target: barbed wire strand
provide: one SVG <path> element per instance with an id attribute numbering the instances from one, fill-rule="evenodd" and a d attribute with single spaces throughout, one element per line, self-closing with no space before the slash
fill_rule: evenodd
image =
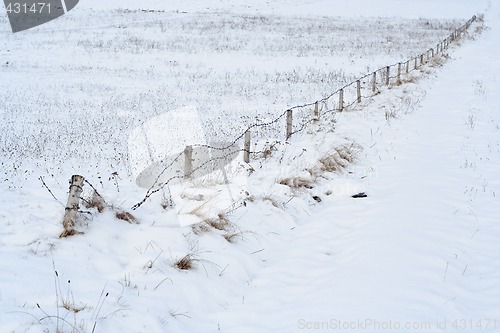
<path id="1" fill-rule="evenodd" d="M 434 51 L 434 57 L 445 51 L 454 42 L 467 32 L 468 27 L 477 19 L 475 15 L 464 24 L 464 25 L 457 29 L 441 42 L 445 45 L 441 47 L 441 51 L 431 48 L 418 56 L 409 59 L 403 62 L 398 62 L 391 65 L 382 67 L 359 78 L 345 85 L 326 96 L 314 102 L 304 104 L 291 107 L 286 110 L 273 120 L 263 123 L 255 123 L 247 127 L 244 131 L 228 144 L 221 147 L 217 147 L 205 144 L 194 144 L 190 146 L 204 148 L 211 150 L 225 151 L 235 146 L 245 135 L 248 132 L 255 128 L 268 127 L 275 124 L 287 115 L 289 111 L 304 109 L 323 104 L 327 110 L 318 112 L 319 117 L 324 116 L 328 114 L 342 112 L 356 104 L 359 104 L 357 95 L 355 100 L 347 103 L 343 100 L 341 106 L 330 109 L 327 108 L 327 104 L 330 99 L 355 84 L 369 78 L 375 74 L 375 91 L 370 95 L 361 95 L 361 100 L 372 98 L 380 94 L 379 85 L 383 87 L 387 85 L 387 81 L 397 79 L 409 74 L 419 69 L 432 61 L 432 59 L 424 60 L 433 49 Z M 143 199 L 132 207 L 133 211 L 142 206 L 150 197 L 161 190 L 175 180 L 182 180 L 191 178 L 193 174 L 204 168 L 209 164 L 220 160 L 229 158 L 237 153 L 245 152 L 254 155 L 264 153 L 264 150 L 258 151 L 252 151 L 242 148 L 232 150 L 225 155 L 211 158 L 190 171 L 189 173 L 180 175 L 181 171 L 177 170 L 178 175 L 172 176 L 164 181 L 160 181 L 161 177 L 184 155 L 184 152 L 177 154 L 173 160 L 164 167 L 146 193 Z M 303 117 L 300 124 L 296 129 L 291 131 L 290 136 L 303 131 L 310 124 L 319 120 L 314 117 L 308 119 Z M 401 69 L 400 75 L 392 76 L 387 77 L 387 68 L 391 73 L 391 69 L 408 64 L 408 71 Z M 369 85 L 373 84 L 372 80 L 367 80 Z M 367 90 L 372 90 L 370 86 Z"/>

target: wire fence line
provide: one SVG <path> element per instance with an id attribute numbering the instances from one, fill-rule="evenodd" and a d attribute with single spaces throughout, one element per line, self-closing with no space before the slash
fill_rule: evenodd
<path id="1" fill-rule="evenodd" d="M 214 170 L 222 168 L 234 159 L 235 154 L 243 153 L 244 162 L 249 163 L 251 154 L 256 155 L 264 153 L 264 150 L 256 151 L 250 149 L 252 136 L 258 139 L 283 136 L 287 141 L 295 134 L 300 132 L 307 128 L 309 124 L 314 123 L 329 114 L 340 112 L 359 104 L 364 100 L 372 98 L 380 93 L 379 87 L 402 84 L 404 77 L 430 62 L 437 56 L 443 54 L 451 44 L 464 36 L 472 23 L 477 20 L 476 14 L 463 25 L 455 30 L 448 36 L 437 44 L 435 48 L 430 48 L 421 54 L 407 60 L 382 67 L 359 78 L 347 84 L 323 98 L 317 101 L 291 107 L 280 114 L 273 120 L 251 124 L 239 135 L 227 143 L 218 146 L 203 144 L 188 145 L 184 151 L 174 156 L 170 161 L 166 161 L 157 175 L 153 185 L 147 190 L 144 198 L 133 206 L 132 210 L 138 209 L 153 195 L 175 181 L 192 178 L 195 174 L 207 169 Z M 194 148 L 203 149 L 209 152 L 210 157 L 195 167 L 192 166 Z M 239 148 L 239 142 L 244 139 L 243 148 Z M 183 171 L 178 167 L 183 164 Z"/>

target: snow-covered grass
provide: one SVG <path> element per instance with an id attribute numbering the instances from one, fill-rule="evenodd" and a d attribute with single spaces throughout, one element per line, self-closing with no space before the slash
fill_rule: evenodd
<path id="1" fill-rule="evenodd" d="M 273 14 L 217 13 L 148 12 L 122 9 L 101 11 L 81 10 L 54 21 L 55 26 L 41 27 L 26 34 L 10 34 L 4 18 L 4 40 L 6 47 L 2 62 L 2 78 L 0 101 L 2 115 L 0 160 L 4 163 L 3 179 L 18 179 L 12 177 L 34 173 L 33 160 L 38 165 L 37 172 L 59 173 L 67 170 L 57 170 L 59 161 L 73 159 L 73 163 L 92 164 L 96 161 L 106 171 L 129 175 L 126 139 L 133 128 L 152 117 L 186 105 L 198 105 L 209 141 L 220 140 L 230 141 L 258 119 L 273 119 L 288 107 L 317 100 L 365 73 L 384 65 L 407 59 L 436 44 L 464 22 L 457 20 L 382 18 L 348 18 L 325 16 L 281 16 Z"/>
<path id="2" fill-rule="evenodd" d="M 287 142 L 282 140 L 258 141 L 249 167 L 238 159 L 222 171 L 157 192 L 134 212 L 126 210 L 144 197 L 144 190 L 136 187 L 127 166 L 126 136 L 142 121 L 185 104 L 198 104 L 207 126 L 229 127 L 223 136 L 242 130 L 242 115 L 250 124 L 256 116 L 272 119 L 289 106 L 317 100 L 352 77 L 399 60 L 407 50 L 402 36 L 395 43 L 395 53 L 365 48 L 359 61 L 342 53 L 299 57 L 290 44 L 277 44 L 290 54 L 266 50 L 266 39 L 320 24 L 370 25 L 375 36 L 358 26 L 359 36 L 375 43 L 395 21 L 403 35 L 416 26 L 422 39 L 408 55 L 417 55 L 445 37 L 450 27 L 465 21 L 485 3 L 468 4 L 471 12 L 457 20 L 428 21 L 446 25 L 428 36 L 423 19 L 339 18 L 301 15 L 284 1 L 268 1 L 279 9 L 244 9 L 244 3 L 216 4 L 229 10 L 181 13 L 186 0 L 178 13 L 102 10 L 85 9 L 52 22 L 59 28 L 71 24 L 95 27 L 89 30 L 40 28 L 24 35 L 2 34 L 7 46 L 2 53 L 2 72 L 1 135 L 0 236 L 0 331 L 7 332 L 294 332 L 335 330 L 344 322 L 354 331 L 386 330 L 390 322 L 395 331 L 457 332 L 481 326 L 481 331 L 494 331 L 499 310 L 498 211 L 498 166 L 500 162 L 498 76 L 499 7 L 493 3 L 486 13 L 487 31 L 452 48 L 444 59 L 402 78 L 408 83 L 393 87 L 343 113 L 330 113 Z M 68 186 L 66 179 L 79 171 L 91 182 L 84 185 L 84 197 L 88 203 L 78 222 L 82 235 L 59 240 Z M 217 54 L 209 51 L 215 31 L 205 34 L 197 26 L 222 27 L 223 20 L 238 23 L 232 31 L 227 25 L 219 34 L 242 39 L 244 23 L 255 29 L 271 29 L 272 33 L 252 31 L 249 44 Z M 156 18 L 143 20 L 143 15 L 167 15 L 187 24 L 166 38 Z M 334 39 L 340 34 L 312 29 L 310 40 L 297 38 L 315 52 L 325 52 L 317 34 Z M 198 44 L 177 54 L 163 44 L 184 33 Z M 143 53 L 134 51 L 132 35 L 142 42 L 155 39 L 159 46 Z M 115 216 L 124 210 L 132 214 L 139 224 L 131 224 Z M 325 6 L 317 0 L 308 6 L 297 0 L 299 11 Z M 101 38 L 103 47 L 92 47 L 93 37 Z M 352 195 L 366 193 L 366 198 L 352 199 Z M 208 119 L 220 117 L 213 126 Z"/>

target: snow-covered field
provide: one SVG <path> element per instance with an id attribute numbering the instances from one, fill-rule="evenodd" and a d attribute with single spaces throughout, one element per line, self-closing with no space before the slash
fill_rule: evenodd
<path id="1" fill-rule="evenodd" d="M 500 5 L 487 1 L 422 1 L 404 5 L 399 1 L 260 1 L 179 1 L 165 2 L 149 0 L 138 6 L 135 1 L 85 1 L 61 19 L 23 33 L 11 34 L 5 15 L 0 19 L 2 88 L 0 95 L 0 263 L 0 332 L 275 332 L 350 331 L 490 332 L 500 329 L 500 203 L 497 198 L 500 182 L 500 83 Z M 196 105 L 210 139 L 229 140 L 258 119 L 273 119 L 288 107 L 318 100 L 349 81 L 382 66 L 410 58 L 434 46 L 474 14 L 485 13 L 485 29 L 479 35 L 474 24 L 467 37 L 447 49 L 447 60 L 411 73 L 405 84 L 382 89 L 382 93 L 343 113 L 332 113 L 285 144 L 282 137 L 263 145 L 264 154 L 252 154 L 251 169 L 239 157 L 225 169 L 229 184 L 219 172 L 171 187 L 175 210 L 166 191 L 157 192 L 132 212 L 139 224 L 128 224 L 114 216 L 142 200 L 146 190 L 136 187 L 128 160 L 127 139 L 132 130 L 146 120 L 182 106 Z M 110 205 L 101 213 L 86 207 L 80 217 L 82 235 L 60 239 L 69 176 L 77 172 L 88 178 L 83 194 L 88 201 L 94 186 Z M 181 228 L 179 218 L 206 221 Z M 368 197 L 355 199 L 350 196 L 363 192 Z"/>

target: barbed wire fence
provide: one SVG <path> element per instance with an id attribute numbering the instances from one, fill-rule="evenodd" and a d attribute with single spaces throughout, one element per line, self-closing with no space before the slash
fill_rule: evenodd
<path id="1" fill-rule="evenodd" d="M 475 15 L 464 24 L 458 28 L 434 47 L 427 50 L 421 54 L 405 61 L 382 67 L 347 84 L 318 101 L 292 107 L 279 114 L 275 119 L 250 125 L 238 136 L 224 145 L 219 147 L 205 144 L 188 145 L 184 151 L 174 156 L 170 161 L 166 161 L 162 171 L 157 175 L 153 185 L 147 190 L 144 198 L 133 206 L 132 210 L 138 209 L 153 195 L 161 191 L 175 181 L 192 178 L 194 174 L 209 167 L 216 169 L 225 161 L 231 161 L 234 154 L 243 153 L 243 159 L 245 163 L 250 163 L 250 155 L 255 156 L 264 153 L 264 149 L 260 151 L 251 150 L 252 139 L 269 138 L 272 133 L 276 137 L 281 136 L 288 141 L 293 135 L 303 131 L 311 124 L 320 120 L 328 115 L 344 111 L 356 105 L 361 104 L 363 100 L 370 99 L 381 93 L 378 88 L 404 84 L 404 79 L 412 72 L 420 69 L 447 50 L 451 44 L 464 37 L 473 22 L 477 21 L 477 16 Z M 206 149 L 212 152 L 223 152 L 223 154 L 210 158 L 193 168 L 192 164 L 194 148 Z M 184 165 L 184 170 L 174 170 L 179 165 Z M 239 144 L 243 139 L 243 147 L 240 148 Z M 176 174 L 167 178 L 164 176 Z"/>

